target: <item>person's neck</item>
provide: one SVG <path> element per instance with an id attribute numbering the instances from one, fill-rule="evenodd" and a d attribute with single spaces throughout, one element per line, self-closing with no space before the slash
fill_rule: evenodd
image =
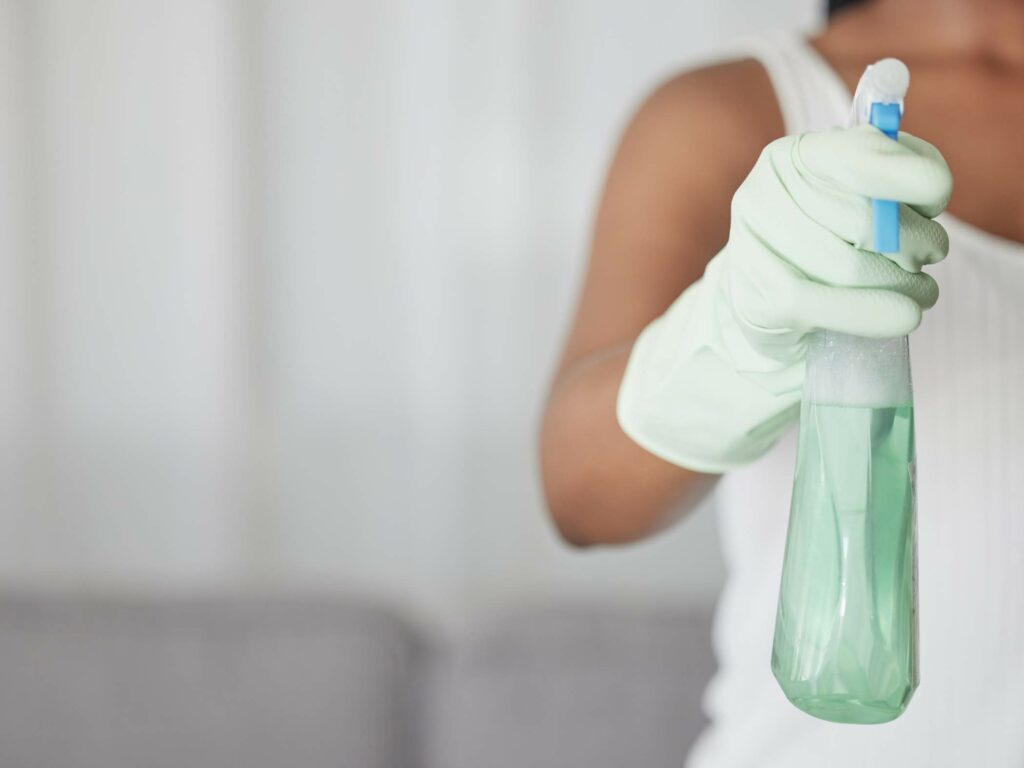
<path id="1" fill-rule="evenodd" d="M 1024 69 L 1024 0 L 876 0 L 838 14 L 828 27 L 841 55 L 844 40 L 857 41 L 849 50 L 864 53 L 864 40 L 870 40 L 882 56 L 888 50 L 899 50 L 909 57 L 925 59 L 940 59 L 961 58 L 994 67 L 1009 69 Z"/>

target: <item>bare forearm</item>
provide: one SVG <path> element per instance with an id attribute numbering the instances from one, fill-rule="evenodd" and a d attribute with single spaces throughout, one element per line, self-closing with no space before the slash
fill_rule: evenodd
<path id="1" fill-rule="evenodd" d="M 587 356 L 563 370 L 554 384 L 544 418 L 541 437 L 541 459 L 545 492 L 552 518 L 565 540 L 577 545 L 622 543 L 642 538 L 667 526 L 681 513 L 688 511 L 713 484 L 717 476 L 694 472 L 669 464 L 640 448 L 621 431 L 615 417 L 615 403 L 619 385 L 629 354 L 629 344 Z"/>

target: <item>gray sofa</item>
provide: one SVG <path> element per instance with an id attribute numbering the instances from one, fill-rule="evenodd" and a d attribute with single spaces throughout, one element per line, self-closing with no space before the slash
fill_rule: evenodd
<path id="1" fill-rule="evenodd" d="M 112 599 L 48 596 L 9 596 L 0 601 L 0 765 L 21 768 L 195 768 L 235 766 L 250 768 L 547 768 L 678 768 L 703 723 L 698 700 L 714 666 L 709 647 L 709 611 L 706 607 L 645 609 L 551 607 L 506 614 L 452 640 L 433 635 L 378 604 L 344 598 Z"/>

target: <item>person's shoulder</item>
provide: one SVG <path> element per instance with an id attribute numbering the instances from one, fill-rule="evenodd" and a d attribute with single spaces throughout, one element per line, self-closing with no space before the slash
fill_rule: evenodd
<path id="1" fill-rule="evenodd" d="M 663 180 L 660 189 L 671 195 L 673 190 L 688 199 L 687 209 L 702 217 L 706 214 L 700 201 L 705 198 L 707 206 L 718 206 L 722 197 L 730 197 L 751 168 L 766 145 L 783 134 L 783 120 L 771 83 L 763 67 L 753 59 L 739 59 L 715 64 L 677 74 L 665 80 L 649 93 L 635 112 L 622 138 L 617 155 L 617 167 L 632 169 L 634 178 Z"/>
<path id="2" fill-rule="evenodd" d="M 775 94 L 766 71 L 757 60 L 747 58 L 725 61 L 679 73 L 662 82 L 645 99 L 636 114 L 634 122 L 658 126 L 681 139 L 712 141 L 725 146 L 733 145 L 761 147 L 784 133 L 783 120 Z"/>

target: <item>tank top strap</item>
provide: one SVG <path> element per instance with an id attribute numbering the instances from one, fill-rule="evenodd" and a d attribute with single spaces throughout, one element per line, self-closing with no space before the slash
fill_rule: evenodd
<path id="1" fill-rule="evenodd" d="M 778 99 L 787 135 L 845 125 L 848 117 L 852 96 L 845 84 L 822 56 L 797 32 L 779 32 L 736 40 L 729 48 L 729 54 L 754 59 L 764 67 Z"/>

